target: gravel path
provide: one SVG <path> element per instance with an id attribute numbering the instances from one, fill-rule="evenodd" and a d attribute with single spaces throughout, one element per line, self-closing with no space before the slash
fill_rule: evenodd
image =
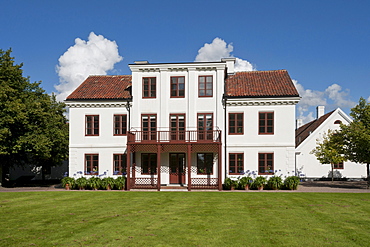
<path id="1" fill-rule="evenodd" d="M 311 182 L 303 182 L 299 185 L 298 190 L 291 191 L 287 190 L 267 190 L 259 191 L 255 190 L 243 191 L 237 190 L 234 192 L 258 192 L 256 193 L 265 192 L 271 193 L 282 192 L 289 192 L 293 193 L 302 192 L 315 192 L 338 193 L 370 193 L 370 189 L 366 188 L 367 181 L 333 181 L 335 182 L 327 181 L 313 181 Z M 37 187 L 20 187 L 10 188 L 0 187 L 0 192 L 27 192 L 50 191 L 67 191 L 59 185 L 51 185 L 53 186 Z M 150 191 L 156 191 L 155 189 Z M 199 191 L 198 189 L 194 191 Z"/>

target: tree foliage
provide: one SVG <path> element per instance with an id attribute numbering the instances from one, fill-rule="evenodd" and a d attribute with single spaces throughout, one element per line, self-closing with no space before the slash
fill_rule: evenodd
<path id="1" fill-rule="evenodd" d="M 332 181 L 334 178 L 334 174 L 333 172 L 334 168 L 334 164 L 338 164 L 343 162 L 347 159 L 344 155 L 343 144 L 343 140 L 341 136 L 339 131 L 335 131 L 329 130 L 328 133 L 323 135 L 323 140 L 317 142 L 317 145 L 315 149 L 310 152 L 315 155 L 318 161 L 322 164 L 331 164 L 332 176 Z"/>
<path id="2" fill-rule="evenodd" d="M 341 125 L 341 133 L 343 137 L 345 150 L 345 154 L 348 159 L 354 162 L 364 163 L 369 164 L 370 162 L 370 105 L 364 98 L 360 98 L 358 105 L 351 109 L 351 114 L 353 121 L 348 125 Z"/>
<path id="3" fill-rule="evenodd" d="M 369 177 L 370 169 L 369 167 L 370 163 L 370 103 L 361 97 L 359 101 L 358 105 L 351 109 L 351 116 L 354 120 L 348 125 L 341 125 L 341 134 L 343 139 L 344 145 L 344 153 L 347 159 L 354 162 L 362 163 L 367 164 L 367 171 L 368 189 L 370 185 L 370 175 Z"/>
<path id="4" fill-rule="evenodd" d="M 68 150 L 68 129 L 67 120 L 64 115 L 65 109 L 64 103 L 57 102 L 55 96 L 46 94 L 38 82 L 31 83 L 28 77 L 23 77 L 22 64 L 14 64 L 14 59 L 11 55 L 11 49 L 4 51 L 0 49 L 0 156 L 3 167 L 9 167 L 14 165 L 31 164 L 40 166 L 57 165 L 67 158 Z"/>

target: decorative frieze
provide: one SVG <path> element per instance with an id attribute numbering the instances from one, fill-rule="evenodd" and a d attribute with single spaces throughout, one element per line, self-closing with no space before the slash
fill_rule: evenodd
<path id="1" fill-rule="evenodd" d="M 73 108 L 125 108 L 127 103 L 66 103 L 68 107 Z"/>

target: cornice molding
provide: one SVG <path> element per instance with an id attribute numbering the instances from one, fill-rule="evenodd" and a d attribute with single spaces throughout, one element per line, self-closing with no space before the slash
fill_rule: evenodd
<path id="1" fill-rule="evenodd" d="M 124 108 L 126 107 L 126 103 L 66 103 L 67 106 L 71 108 Z"/>
<path id="2" fill-rule="evenodd" d="M 296 105 L 299 101 L 299 99 L 268 99 L 248 100 L 232 100 L 228 99 L 226 105 L 229 106 L 261 106 L 268 105 L 266 106 L 277 105 Z"/>

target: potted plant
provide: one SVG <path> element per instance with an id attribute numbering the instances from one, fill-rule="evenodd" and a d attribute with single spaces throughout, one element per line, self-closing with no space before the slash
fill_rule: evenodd
<path id="1" fill-rule="evenodd" d="M 247 176 L 248 177 L 243 177 L 239 179 L 238 183 L 240 184 L 238 185 L 240 189 L 249 190 L 250 187 L 253 181 L 253 179 L 251 177 Z"/>
<path id="2" fill-rule="evenodd" d="M 230 190 L 234 190 L 237 186 L 238 185 L 238 181 L 237 180 L 233 180 L 230 178 L 226 178 L 224 182 L 225 188 Z"/>
<path id="3" fill-rule="evenodd" d="M 76 179 L 75 183 L 76 187 L 77 187 L 81 190 L 83 190 L 88 186 L 88 182 L 87 178 L 83 177 L 79 177 L 81 178 Z"/>
<path id="4" fill-rule="evenodd" d="M 259 190 L 263 190 L 264 187 L 267 183 L 267 179 L 265 177 L 261 176 L 258 177 L 253 181 L 252 186 L 253 188 L 257 188 Z"/>
<path id="5" fill-rule="evenodd" d="M 290 176 L 286 178 L 284 182 L 284 186 L 286 189 L 293 190 L 297 190 L 297 186 L 298 187 L 300 181 L 299 177 L 295 176 Z"/>
<path id="6" fill-rule="evenodd" d="M 126 179 L 124 176 L 119 176 L 121 177 L 117 177 L 115 180 L 115 188 L 117 188 L 119 190 L 123 190 L 125 189 L 125 185 Z"/>
<path id="7" fill-rule="evenodd" d="M 272 176 L 274 177 L 270 177 L 267 183 L 267 187 L 273 190 L 277 190 L 281 188 L 283 184 L 283 182 L 281 178 L 282 177 L 276 176 Z"/>
<path id="8" fill-rule="evenodd" d="M 64 177 L 61 181 L 63 187 L 67 190 L 69 190 L 73 188 L 75 184 L 75 179 L 71 177 Z"/>
<path id="9" fill-rule="evenodd" d="M 97 177 L 92 177 L 88 179 L 88 185 L 91 189 L 96 190 L 98 190 L 101 186 L 101 179 Z"/>
<path id="10" fill-rule="evenodd" d="M 110 177 L 106 177 L 101 180 L 102 186 L 104 188 L 108 190 L 111 190 L 114 186 L 115 182 L 114 178 Z"/>

